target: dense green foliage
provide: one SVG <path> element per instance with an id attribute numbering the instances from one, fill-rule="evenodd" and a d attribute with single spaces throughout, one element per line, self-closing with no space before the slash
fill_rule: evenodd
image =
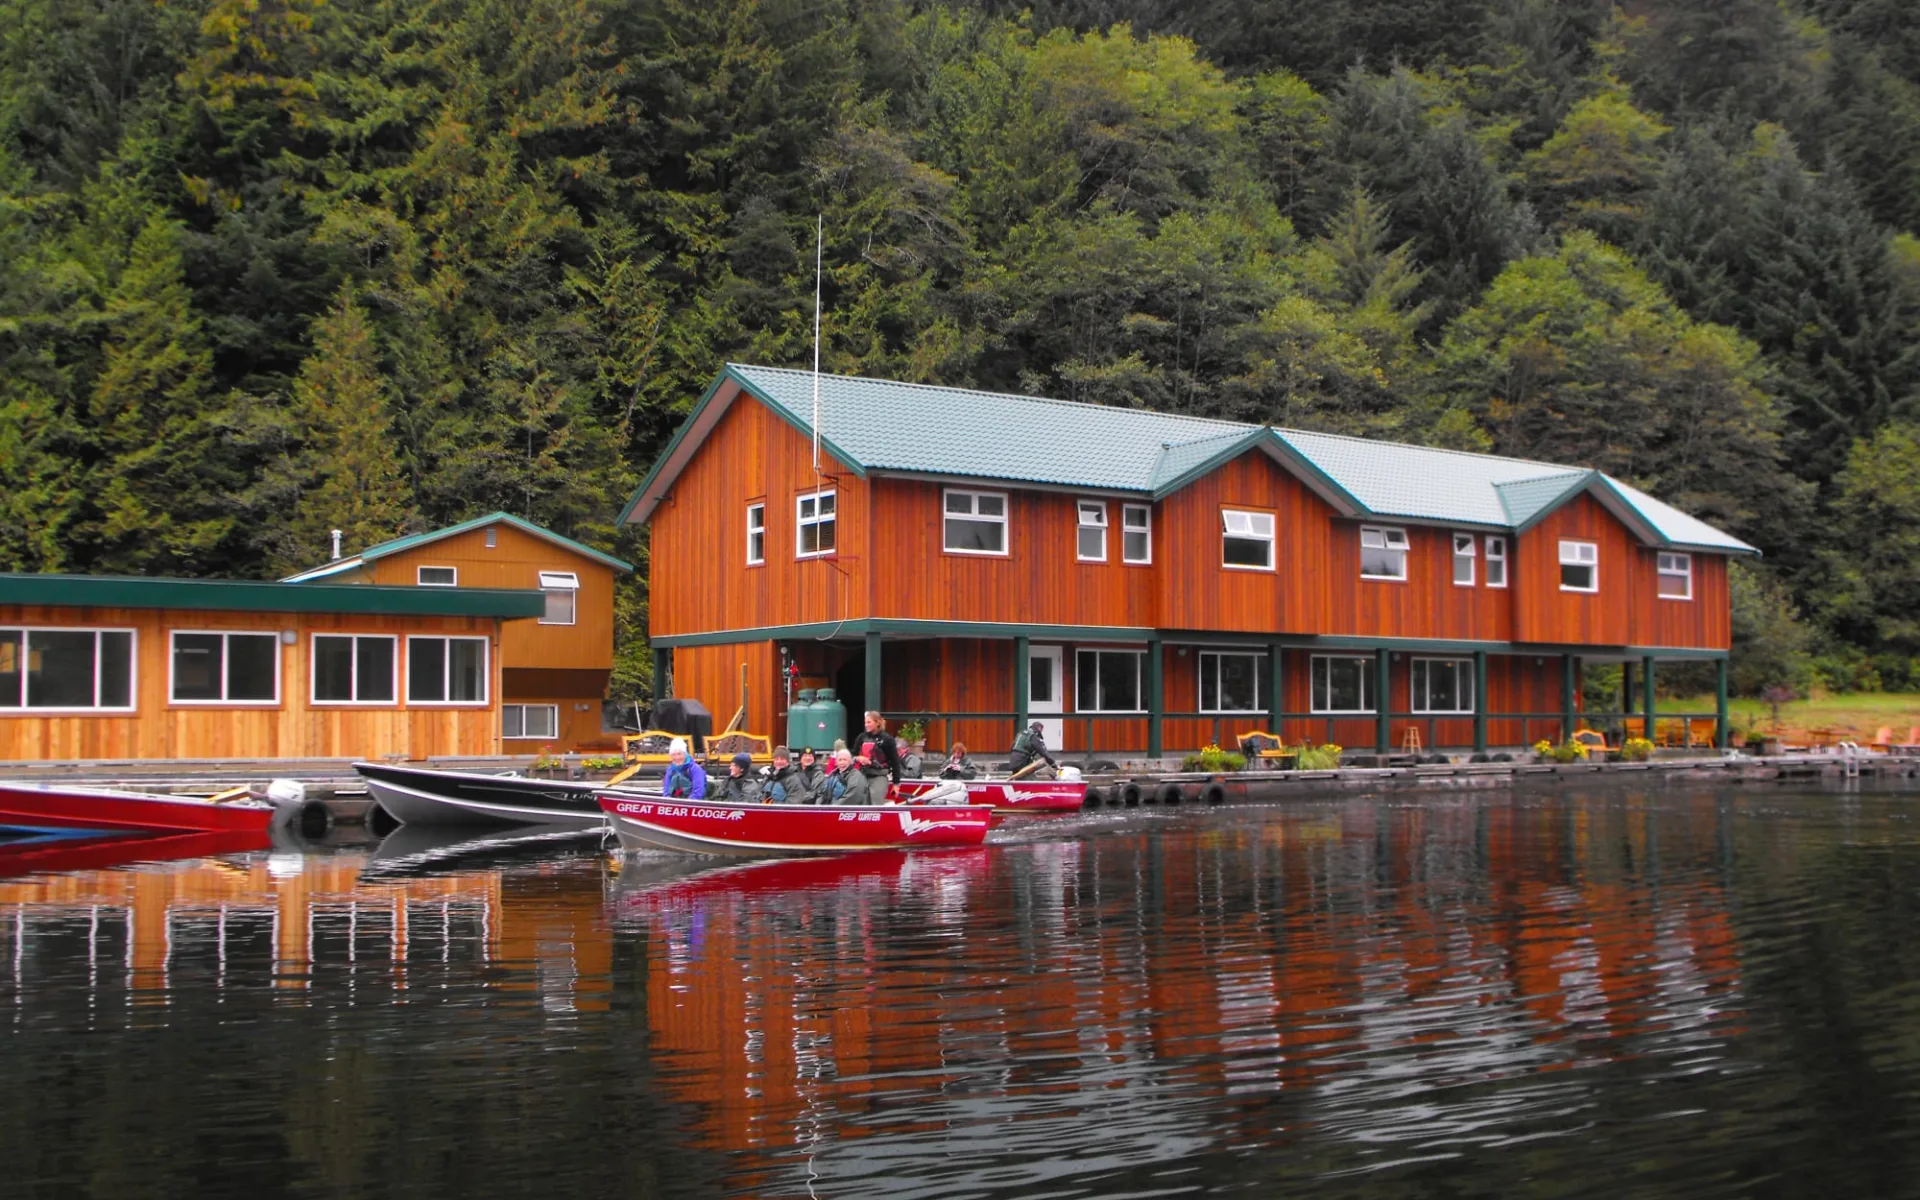
<path id="1" fill-rule="evenodd" d="M 267 574 L 319 561 L 334 527 L 354 546 L 501 507 L 638 560 L 645 545 L 612 523 L 623 499 L 720 362 L 809 360 L 814 219 L 824 214 L 827 368 L 1259 420 L 1594 464 L 1650 488 L 1767 550 L 1737 590 L 1743 629 L 1793 629 L 1738 677 L 1748 687 L 1804 677 L 1814 656 L 1858 677 L 1911 679 L 1920 617 L 1912 528 L 1920 517 L 1920 39 L 1893 0 L 1654 0 L 1626 14 L 1594 1 L 1057 0 L 1043 3 L 747 0 L 98 0 L 0 0 L 0 569 Z M 646 692 L 639 583 L 622 594 L 619 696 Z"/>

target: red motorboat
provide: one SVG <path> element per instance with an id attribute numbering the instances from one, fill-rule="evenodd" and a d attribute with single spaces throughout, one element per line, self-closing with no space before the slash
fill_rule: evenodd
<path id="1" fill-rule="evenodd" d="M 662 849 L 706 854 L 765 855 L 836 853 L 859 850 L 980 845 L 992 822 L 992 810 L 984 805 L 924 806 L 824 806 L 773 804 L 736 804 L 683 800 L 645 793 L 605 792 L 598 798 L 625 850 Z"/>
<path id="2" fill-rule="evenodd" d="M 1085 803 L 1087 784 L 1083 781 L 1017 779 L 1013 780 L 970 780 L 964 782 L 967 803 L 991 806 L 998 813 L 1052 813 L 1081 811 Z M 910 802 L 941 785 L 959 781 L 926 780 L 909 780 L 891 785 L 890 797 Z"/>
<path id="3" fill-rule="evenodd" d="M 139 793 L 96 788 L 0 782 L 0 827 L 28 833 L 89 832 L 108 834 L 267 831 L 277 811 L 269 804 L 248 800 L 217 804 L 201 799 Z"/>

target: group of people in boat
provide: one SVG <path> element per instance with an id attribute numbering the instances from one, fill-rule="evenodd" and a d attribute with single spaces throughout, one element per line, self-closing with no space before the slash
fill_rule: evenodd
<path id="1" fill-rule="evenodd" d="M 751 754 L 737 753 L 729 761 L 726 775 L 713 782 L 681 738 L 672 739 L 669 749 L 669 764 L 660 790 L 671 798 L 739 803 L 874 805 L 887 802 L 889 784 L 900 782 L 907 767 L 899 746 L 878 711 L 865 712 L 864 728 L 851 746 L 839 744 L 823 762 L 811 748 L 802 748 L 796 756 L 784 745 L 773 748 L 771 765 L 754 772 Z M 1041 722 L 1035 721 L 1016 738 L 1009 765 L 1017 772 L 1043 761 L 1045 766 L 1024 771 L 1027 776 L 1049 778 L 1057 764 L 1045 745 Z M 979 772 L 963 743 L 954 742 L 939 778 L 964 780 L 976 778 Z"/>

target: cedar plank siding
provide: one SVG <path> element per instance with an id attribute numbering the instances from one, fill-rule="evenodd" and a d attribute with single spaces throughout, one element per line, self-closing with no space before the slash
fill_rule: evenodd
<path id="1" fill-rule="evenodd" d="M 722 417 L 652 517 L 650 619 L 653 636 L 763 627 L 866 616 L 870 600 L 862 550 L 868 537 L 867 484 L 823 453 L 822 468 L 831 473 L 820 485 L 837 491 L 836 555 L 796 560 L 796 496 L 815 490 L 810 440 L 751 397 L 742 395 Z M 766 500 L 766 560 L 764 566 L 746 567 L 746 505 Z"/>
<path id="2" fill-rule="evenodd" d="M 722 731 L 740 704 L 741 666 L 747 667 L 749 709 L 745 730 L 770 736 L 776 745 L 785 742 L 785 698 L 779 694 L 777 654 L 773 642 L 763 641 L 681 648 L 674 651 L 672 669 L 673 695 L 701 700 L 711 712 L 715 734 Z M 859 716 L 849 713 L 849 728 L 858 729 Z"/>
<path id="3" fill-rule="evenodd" d="M 1636 581 L 1633 566 L 1640 548 L 1628 529 L 1589 494 L 1572 499 L 1520 536 L 1512 561 L 1515 613 L 1513 640 L 1534 643 L 1621 646 L 1631 642 L 1632 613 L 1637 604 L 1636 584 L 1643 583 L 1650 601 L 1654 582 L 1650 572 L 1643 581 Z M 1594 542 L 1599 546 L 1599 591 L 1590 594 L 1561 590 L 1558 544 L 1562 538 Z"/>
<path id="4" fill-rule="evenodd" d="M 41 714 L 19 709 L 0 713 L 0 760 L 297 757 L 375 758 L 384 756 L 487 755 L 501 753 L 497 726 L 500 689 L 499 623 L 490 618 L 314 614 L 0 605 L 0 626 L 133 629 L 135 633 L 135 712 Z M 283 631 L 297 632 L 295 645 L 281 647 L 281 702 L 277 705 L 185 705 L 169 701 L 171 631 Z M 310 648 L 314 633 L 388 634 L 398 636 L 398 702 L 378 707 L 311 703 Z M 411 635 L 486 636 L 489 641 L 489 703 L 484 705 L 415 705 L 406 703 L 406 636 Z"/>
<path id="5" fill-rule="evenodd" d="M 1724 650 L 1730 648 L 1730 597 L 1727 559 L 1720 555 L 1693 553 L 1692 599 L 1686 600 L 1667 599 L 1658 595 L 1657 549 L 1635 545 L 1630 564 L 1633 602 L 1631 618 L 1632 644 L 1647 647 L 1702 647 Z"/>
<path id="6" fill-rule="evenodd" d="M 1331 594 L 1325 586 L 1334 576 L 1332 509 L 1265 453 L 1245 453 L 1155 506 L 1154 550 L 1164 628 L 1256 633 L 1319 633 L 1332 629 Z M 1229 569 L 1222 565 L 1222 510 L 1230 508 L 1274 513 L 1276 571 Z"/>

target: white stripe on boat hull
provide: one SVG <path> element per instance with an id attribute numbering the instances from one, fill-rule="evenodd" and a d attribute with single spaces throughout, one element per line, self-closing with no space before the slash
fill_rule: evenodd
<path id="1" fill-rule="evenodd" d="M 605 824 L 605 814 L 599 810 L 573 812 L 548 808 L 460 799 L 427 792 L 390 781 L 363 777 L 369 792 L 391 817 L 404 824 L 439 825 L 548 825 L 579 829 L 599 827 Z"/>

